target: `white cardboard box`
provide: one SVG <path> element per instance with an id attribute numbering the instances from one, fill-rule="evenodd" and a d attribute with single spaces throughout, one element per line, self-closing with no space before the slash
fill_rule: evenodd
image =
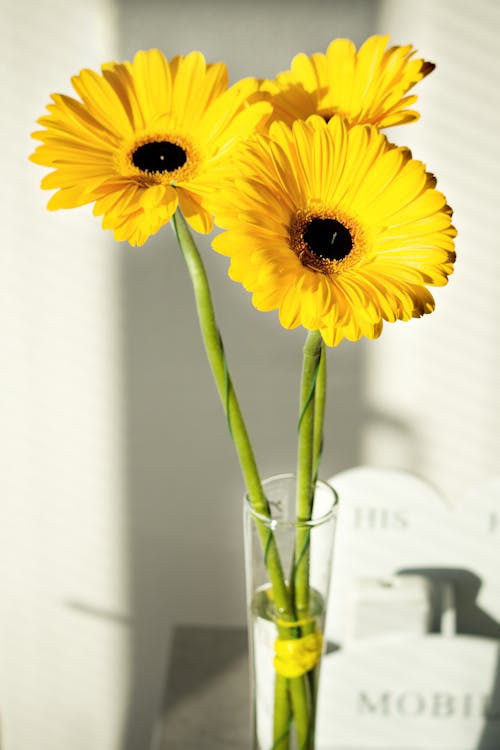
<path id="1" fill-rule="evenodd" d="M 434 487 L 406 472 L 360 467 L 335 476 L 330 481 L 340 495 L 339 516 L 326 630 L 330 651 L 324 658 L 320 682 L 317 738 L 318 750 L 500 750 L 500 478 L 495 478 L 449 508 Z M 381 581 L 394 581 L 398 575 L 410 577 L 399 586 L 383 587 Z"/>

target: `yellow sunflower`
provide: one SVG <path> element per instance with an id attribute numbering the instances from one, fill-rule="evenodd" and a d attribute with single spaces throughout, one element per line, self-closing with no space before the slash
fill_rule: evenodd
<path id="1" fill-rule="evenodd" d="M 227 230 L 213 239 L 214 250 L 231 258 L 229 276 L 253 293 L 253 305 L 262 312 L 278 309 L 281 323 L 287 330 L 301 325 L 310 330 L 319 330 L 327 345 L 336 346 L 342 339 L 377 338 L 385 321 L 407 320 L 433 311 L 435 301 L 426 287 L 444 285 L 453 269 L 455 228 L 451 225 L 451 211 L 443 194 L 435 189 L 436 180 L 405 148 L 393 146 L 373 125 L 350 126 L 338 115 L 328 121 L 313 115 L 306 121 L 296 121 L 291 129 L 282 122 L 272 123 L 268 136 L 256 135 L 239 148 L 236 163 L 239 175 L 220 192 L 215 223 Z"/>
<path id="2" fill-rule="evenodd" d="M 127 240 L 134 245 L 141 245 L 171 218 L 178 205 L 189 223 L 196 231 L 207 233 L 213 228 L 211 198 L 219 179 L 219 173 L 230 150 L 237 140 L 248 135 L 265 122 L 271 110 L 269 104 L 250 100 L 258 84 L 252 79 L 246 79 L 229 88 L 225 63 L 207 64 L 199 51 L 167 60 L 159 50 L 139 51 L 132 62 L 109 63 L 102 66 L 102 75 L 86 68 L 71 80 L 81 101 L 58 93 L 52 96 L 53 102 L 47 106 L 49 114 L 38 121 L 45 129 L 32 135 L 42 143 L 30 158 L 36 163 L 55 168 L 42 182 L 42 188 L 58 189 L 49 202 L 48 209 L 70 208 L 94 202 L 94 215 L 103 215 L 103 227 L 113 229 L 116 240 Z"/>
<path id="3" fill-rule="evenodd" d="M 415 51 L 411 45 L 387 47 L 389 37 L 376 35 L 367 39 L 357 52 L 352 40 L 336 39 L 331 42 L 325 54 L 317 53 L 309 57 L 302 53 L 293 58 L 290 70 L 279 74 L 273 81 L 262 81 L 261 89 L 270 94 L 274 110 L 274 119 L 280 119 L 290 124 L 296 119 L 305 119 L 312 114 L 319 114 L 327 120 L 334 114 L 342 114 L 350 124 L 370 123 L 380 128 L 407 123 L 420 117 L 417 112 L 407 108 L 417 100 L 416 95 L 405 96 L 411 88 L 434 69 L 434 64 L 414 57 Z"/>

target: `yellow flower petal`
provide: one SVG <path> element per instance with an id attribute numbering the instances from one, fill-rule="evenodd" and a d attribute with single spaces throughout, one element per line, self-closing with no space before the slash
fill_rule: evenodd
<path id="1" fill-rule="evenodd" d="M 301 325 L 310 330 L 319 330 L 328 346 L 337 346 L 343 339 L 378 338 L 385 321 L 407 320 L 432 312 L 435 303 L 427 287 L 443 285 L 453 270 L 455 229 L 451 224 L 451 210 L 422 163 L 412 159 L 409 150 L 392 146 L 374 125 L 350 126 L 337 115 L 327 123 L 316 115 L 305 121 L 295 121 L 291 129 L 282 123 L 273 123 L 267 136 L 251 137 L 235 151 L 234 180 L 227 182 L 219 195 L 216 222 L 224 231 L 213 240 L 213 249 L 230 258 L 229 276 L 251 292 L 253 305 L 261 311 L 278 310 L 280 322 L 287 330 Z"/>
<path id="2" fill-rule="evenodd" d="M 202 202 L 196 198 L 193 194 L 186 190 L 178 190 L 179 202 L 182 212 L 190 226 L 196 231 L 200 233 L 206 234 L 212 231 L 213 227 L 213 221 L 212 216 L 207 210 L 203 208 Z"/>
<path id="3" fill-rule="evenodd" d="M 336 39 L 331 42 L 325 54 L 316 53 L 309 57 L 304 54 L 297 55 L 292 61 L 290 69 L 279 74 L 274 81 L 263 81 L 261 85 L 262 91 L 270 94 L 274 110 L 274 119 L 283 120 L 290 124 L 297 119 L 304 119 L 316 113 L 328 120 L 335 114 L 341 114 L 350 124 L 369 123 L 381 128 L 408 122 L 418 117 L 418 113 L 407 109 L 408 105 L 414 103 L 416 96 L 406 97 L 407 92 L 434 68 L 433 64 L 414 57 L 415 52 L 412 45 L 387 47 L 389 37 L 376 35 L 367 39 L 358 51 L 349 39 Z"/>
<path id="4" fill-rule="evenodd" d="M 85 69 L 71 80 L 80 100 L 56 93 L 47 108 L 48 113 L 38 121 L 43 129 L 32 135 L 40 144 L 30 158 L 35 162 L 53 170 L 42 182 L 42 188 L 58 190 L 48 203 L 51 209 L 74 207 L 95 201 L 95 215 L 103 215 L 103 228 L 112 228 L 118 240 L 127 239 L 132 244 L 141 244 L 168 222 L 179 201 L 190 225 L 200 232 L 206 233 L 212 230 L 213 201 L 238 142 L 263 125 L 271 111 L 271 105 L 256 98 L 259 83 L 249 78 L 228 89 L 228 74 L 224 63 L 207 64 L 202 54 L 197 52 L 167 60 L 159 50 L 139 51 L 131 62 L 110 62 L 103 65 L 100 73 Z"/>

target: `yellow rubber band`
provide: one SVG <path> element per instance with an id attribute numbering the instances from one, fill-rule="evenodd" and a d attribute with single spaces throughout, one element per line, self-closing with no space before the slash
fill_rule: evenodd
<path id="1" fill-rule="evenodd" d="M 319 662 L 322 653 L 323 643 L 322 635 L 318 632 L 314 632 L 297 639 L 276 639 L 275 644 L 275 652 L 274 665 L 276 672 L 282 676 L 289 678 L 299 677 L 308 672 Z"/>

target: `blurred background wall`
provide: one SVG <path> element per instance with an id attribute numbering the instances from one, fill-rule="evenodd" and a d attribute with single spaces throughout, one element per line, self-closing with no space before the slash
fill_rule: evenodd
<path id="1" fill-rule="evenodd" d="M 241 516 L 242 481 L 201 345 L 188 281 L 169 226 L 139 249 L 115 243 L 87 208 L 53 214 L 44 211 L 48 196 L 37 189 L 44 170 L 26 161 L 34 143 L 28 138 L 52 91 L 71 93 L 69 76 L 109 59 L 129 59 L 140 48 L 160 47 L 169 57 L 199 48 L 210 61 L 226 60 L 233 81 L 245 75 L 272 77 L 298 52 L 323 51 L 333 37 L 348 36 L 358 44 L 371 33 L 390 33 L 393 44 L 413 43 L 438 69 L 417 88 L 422 121 L 390 132 L 391 140 L 410 145 L 416 157 L 425 161 L 456 211 L 458 262 L 449 286 L 436 292 L 437 312 L 423 320 L 387 326 L 380 341 L 345 344 L 329 352 L 329 399 L 323 476 L 360 463 L 408 467 L 440 486 L 451 502 L 459 502 L 463 491 L 498 469 L 500 441 L 500 310 L 500 249 L 497 229 L 500 97 L 497 86 L 500 58 L 496 37 L 500 8 L 494 0 L 419 0 L 337 0 L 229 2 L 225 0 L 91 0 L 81 5 L 60 0 L 2 0 L 2 173 L 0 206 L 3 234 L 0 252 L 0 720 L 6 750 L 135 750 L 148 747 L 165 677 L 171 629 L 174 623 L 243 624 L 245 616 Z M 201 240 L 230 364 L 263 475 L 294 469 L 297 403 L 303 331 L 281 331 L 274 314 L 262 315 L 252 310 L 249 295 L 226 279 L 226 261 L 210 251 L 210 237 Z"/>

